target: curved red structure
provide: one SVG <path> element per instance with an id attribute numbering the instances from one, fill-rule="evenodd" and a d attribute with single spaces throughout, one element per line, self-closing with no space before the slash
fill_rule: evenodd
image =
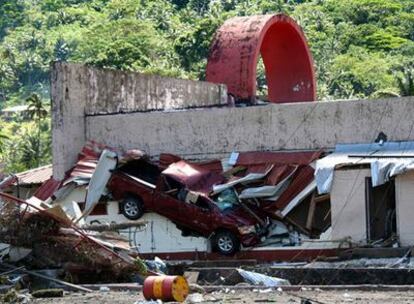
<path id="1" fill-rule="evenodd" d="M 210 50 L 206 73 L 206 79 L 210 82 L 227 84 L 228 92 L 240 99 L 248 100 L 254 98 L 256 94 L 256 72 L 259 55 L 263 57 L 268 88 L 268 100 L 276 103 L 306 101 L 316 101 L 316 83 L 312 57 L 305 36 L 298 24 L 291 18 L 282 14 L 268 15 L 231 18 L 222 25 L 217 32 Z"/>

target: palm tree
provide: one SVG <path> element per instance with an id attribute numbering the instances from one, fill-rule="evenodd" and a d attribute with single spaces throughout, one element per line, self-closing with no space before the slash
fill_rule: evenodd
<path id="1" fill-rule="evenodd" d="M 402 74 L 397 76 L 396 80 L 400 91 L 400 95 L 403 96 L 414 96 L 414 67 L 407 67 L 402 70 Z"/>
<path id="2" fill-rule="evenodd" d="M 34 93 L 30 97 L 25 100 L 28 104 L 28 113 L 30 117 L 36 121 L 37 129 L 37 142 L 35 146 L 36 148 L 35 162 L 36 166 L 39 166 L 40 156 L 41 134 L 41 123 L 43 119 L 47 117 L 48 113 L 41 99 L 38 95 Z"/>

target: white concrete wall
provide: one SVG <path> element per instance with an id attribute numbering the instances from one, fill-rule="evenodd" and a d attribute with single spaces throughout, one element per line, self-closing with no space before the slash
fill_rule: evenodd
<path id="1" fill-rule="evenodd" d="M 154 213 L 147 213 L 140 219 L 149 223 L 143 228 L 130 228 L 119 231 L 124 236 L 130 241 L 130 247 L 136 247 L 140 253 L 157 253 L 180 252 L 192 252 L 196 251 L 203 252 L 207 251 L 209 242 L 206 238 L 196 237 L 185 237 L 181 236 L 181 231 L 177 229 L 174 223 L 164 217 Z M 126 222 L 130 221 L 122 215 L 117 213 L 118 207 L 118 202 L 110 202 L 108 208 L 109 216 L 88 216 L 85 221 L 88 223 L 99 221 L 101 223 L 122 222 Z"/>
<path id="2" fill-rule="evenodd" d="M 348 237 L 351 237 L 353 242 L 366 242 L 367 233 L 366 228 L 366 209 L 365 186 L 365 178 L 370 176 L 370 169 L 353 169 L 351 170 L 335 170 L 334 179 L 331 192 L 331 207 L 332 229 L 332 239 L 340 239 Z"/>
<path id="3" fill-rule="evenodd" d="M 396 199 L 396 208 L 397 230 L 400 240 L 402 246 L 414 246 L 414 172 L 412 171 L 405 174 L 397 176 L 395 181 Z"/>
<path id="4" fill-rule="evenodd" d="M 338 143 L 360 143 L 373 142 L 381 130 L 387 135 L 389 141 L 414 140 L 412 129 L 412 113 L 414 113 L 414 97 L 368 100 L 307 103 L 278 104 L 241 108 L 205 108 L 171 112 L 159 111 L 151 112 L 123 113 L 163 108 L 163 103 L 152 102 L 153 95 L 164 100 L 164 109 L 169 98 L 173 95 L 186 106 L 222 104 L 220 97 L 216 103 L 211 94 L 203 95 L 203 90 L 208 91 L 207 86 L 212 84 L 190 82 L 198 89 L 169 95 L 148 85 L 144 77 L 142 83 L 137 80 L 143 75 L 111 71 L 106 71 L 87 68 L 81 65 L 55 64 L 52 71 L 53 135 L 53 152 L 54 178 L 60 178 L 74 164 L 76 157 L 86 140 L 93 140 L 124 149 L 140 148 L 154 156 L 162 152 L 176 153 L 192 158 L 207 158 L 220 157 L 234 150 L 241 151 L 264 150 L 302 150 L 326 148 L 332 148 Z M 175 80 L 153 77 L 170 89 L 177 85 Z M 199 96 L 206 96 L 206 103 L 196 101 Z M 223 91 L 216 87 L 216 96 L 222 96 Z M 142 108 L 139 98 L 147 102 Z M 100 115 L 96 113 L 106 112 L 111 114 Z"/>
<path id="5" fill-rule="evenodd" d="M 241 108 L 215 108 L 168 113 L 164 112 L 138 113 L 86 117 L 86 139 L 101 141 L 111 145 L 127 149 L 132 148 L 140 148 L 154 156 L 162 152 L 177 153 L 186 156 L 193 156 L 198 158 L 219 156 L 232 151 L 317 149 L 334 147 L 338 143 L 360 143 L 373 142 L 381 131 L 388 135 L 388 140 L 401 140 L 414 139 L 414 132 L 410 132 L 412 125 L 412 113 L 414 113 L 414 98 L 393 99 L 281 104 Z"/>
<path id="6" fill-rule="evenodd" d="M 181 231 L 177 229 L 174 223 L 164 217 L 154 213 L 147 213 L 139 220 L 147 221 L 148 223 L 145 228 L 130 228 L 119 231 L 124 236 L 130 241 L 130 247 L 136 247 L 140 253 L 157 253 L 180 252 L 190 252 L 197 251 L 204 252 L 208 250 L 208 240 L 204 238 L 190 237 L 185 237 L 181 236 Z M 129 222 L 129 220 L 122 215 L 118 213 L 118 202 L 108 202 L 108 216 L 89 216 L 85 219 L 87 223 L 93 223 L 99 221 L 100 223 L 123 222 Z"/>
<path id="7" fill-rule="evenodd" d="M 190 252 L 196 251 L 203 252 L 209 250 L 209 242 L 206 238 L 196 237 L 185 237 L 181 236 L 181 231 L 177 229 L 174 223 L 164 217 L 154 213 L 146 213 L 140 220 L 149 222 L 145 228 L 130 228 L 119 231 L 124 236 L 129 240 L 131 247 L 136 247 L 142 253 Z M 119 212 L 118 202 L 108 202 L 107 209 L 108 215 L 90 215 L 85 220 L 86 223 L 118 223 L 131 222 Z M 65 199 L 56 203 L 64 205 L 73 202 L 85 202 L 86 189 L 82 187 L 78 187 L 71 192 Z"/>

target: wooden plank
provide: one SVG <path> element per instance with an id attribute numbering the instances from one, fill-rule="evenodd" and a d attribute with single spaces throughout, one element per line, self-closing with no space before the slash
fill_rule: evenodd
<path id="1" fill-rule="evenodd" d="M 315 198 L 315 202 L 317 203 L 329 200 L 330 199 L 330 195 L 328 194 L 323 194 L 325 195 L 316 196 Z"/>
<path id="2" fill-rule="evenodd" d="M 312 195 L 309 209 L 308 214 L 307 220 L 306 227 L 308 230 L 311 230 L 313 222 L 315 212 L 316 202 L 315 197 L 315 193 L 312 194 Z"/>

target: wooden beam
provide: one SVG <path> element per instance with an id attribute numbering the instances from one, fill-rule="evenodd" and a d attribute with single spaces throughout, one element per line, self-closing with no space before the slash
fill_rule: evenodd
<path id="1" fill-rule="evenodd" d="M 310 205 L 309 209 L 308 214 L 306 225 L 306 229 L 311 230 L 314 218 L 316 203 L 315 197 L 315 193 L 313 193 L 311 198 Z"/>

